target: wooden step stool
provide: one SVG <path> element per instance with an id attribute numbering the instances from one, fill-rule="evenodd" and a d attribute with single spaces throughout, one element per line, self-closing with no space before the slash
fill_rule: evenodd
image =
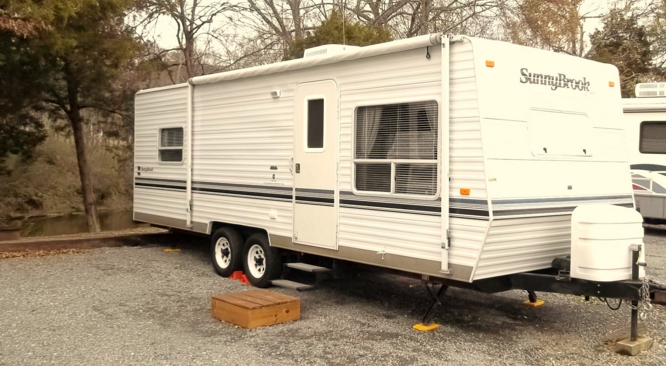
<path id="1" fill-rule="evenodd" d="M 216 318 L 223 321 L 235 324 L 244 328 L 252 329 L 257 327 L 278 324 L 292 321 L 300 319 L 300 299 L 282 294 L 261 290 L 252 290 L 243 292 L 228 294 L 220 294 L 212 296 L 212 304 L 211 315 Z"/>

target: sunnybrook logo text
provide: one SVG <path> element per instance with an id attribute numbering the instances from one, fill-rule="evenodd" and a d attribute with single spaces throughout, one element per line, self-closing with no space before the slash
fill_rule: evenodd
<path id="1" fill-rule="evenodd" d="M 544 74 L 530 73 L 527 68 L 522 68 L 520 71 L 521 75 L 520 82 L 523 83 L 537 84 L 550 86 L 552 91 L 561 88 L 570 88 L 574 90 L 589 91 L 590 82 L 586 80 L 586 76 L 581 80 L 572 79 L 561 73 L 557 74 L 557 76 Z"/>

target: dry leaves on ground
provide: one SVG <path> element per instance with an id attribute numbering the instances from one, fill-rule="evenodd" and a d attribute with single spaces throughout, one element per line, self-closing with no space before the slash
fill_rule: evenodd
<path id="1" fill-rule="evenodd" d="M 40 257 L 61 255 L 82 253 L 86 250 L 78 249 L 59 249 L 55 250 L 40 250 L 30 251 L 8 252 L 0 252 L 0 260 L 3 259 L 24 258 L 27 257 Z"/>

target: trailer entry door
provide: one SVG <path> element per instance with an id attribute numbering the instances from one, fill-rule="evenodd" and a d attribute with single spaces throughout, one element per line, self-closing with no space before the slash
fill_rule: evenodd
<path id="1" fill-rule="evenodd" d="M 294 222 L 293 238 L 296 243 L 335 249 L 337 245 L 336 234 L 338 201 L 336 172 L 337 154 L 339 93 L 336 82 L 330 80 L 298 84 L 294 98 Z"/>

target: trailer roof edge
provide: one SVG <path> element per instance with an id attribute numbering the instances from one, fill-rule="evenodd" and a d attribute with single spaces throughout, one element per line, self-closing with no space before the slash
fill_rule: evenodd
<path id="1" fill-rule="evenodd" d="M 440 44 L 441 40 L 441 34 L 436 33 L 427 35 L 363 47 L 330 56 L 320 56 L 287 61 L 226 72 L 195 77 L 191 78 L 188 82 L 193 85 L 197 85 L 213 83 L 281 72 L 302 69 L 310 67 L 375 56 L 403 51 Z"/>
<path id="2" fill-rule="evenodd" d="M 650 98 L 642 97 L 644 98 L 623 98 L 622 101 L 623 111 L 626 113 L 632 113 L 651 112 L 666 111 L 666 98 L 662 97 L 658 97 Z"/>
<path id="3" fill-rule="evenodd" d="M 142 89 L 135 93 L 138 94 L 136 95 L 147 93 L 165 90 L 185 87 L 189 86 L 188 85 L 187 81 L 182 83 L 165 86 L 146 89 Z"/>

